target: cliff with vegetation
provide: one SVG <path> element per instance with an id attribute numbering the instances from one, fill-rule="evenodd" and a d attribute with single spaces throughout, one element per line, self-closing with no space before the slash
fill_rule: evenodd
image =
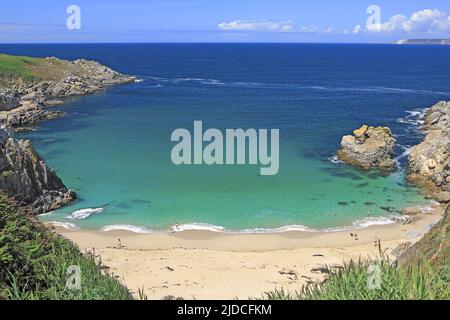
<path id="1" fill-rule="evenodd" d="M 61 110 L 49 110 L 48 107 L 61 103 L 64 97 L 89 94 L 111 85 L 135 81 L 133 77 L 123 75 L 94 61 L 80 60 L 70 61 L 53 58 L 37 58 L 0 54 L 0 189 L 32 213 L 39 214 L 54 210 L 71 202 L 76 198 L 75 192 L 67 188 L 52 169 L 47 166 L 44 161 L 34 149 L 30 141 L 15 140 L 13 133 L 34 130 L 33 125 L 44 119 L 52 119 L 65 115 Z"/>
<path id="2" fill-rule="evenodd" d="M 34 218 L 28 216 L 0 193 L 0 299 L 51 299 L 55 300 L 68 299 L 103 299 L 107 300 L 114 299 L 132 299 L 132 296 L 127 288 L 117 281 L 113 274 L 107 273 L 107 268 L 100 263 L 94 252 L 83 254 L 69 241 L 56 234 Z M 76 266 L 80 268 L 80 285 L 78 289 L 66 286 L 68 276 L 67 271 L 70 266 Z"/>

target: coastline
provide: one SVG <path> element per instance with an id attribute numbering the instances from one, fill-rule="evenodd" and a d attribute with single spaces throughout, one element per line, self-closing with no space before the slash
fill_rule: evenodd
<path id="1" fill-rule="evenodd" d="M 80 230 L 70 230 L 59 227 L 53 229 L 59 234 L 74 242 L 82 251 L 93 252 L 96 257 L 106 264 L 109 271 L 115 274 L 137 295 L 138 289 L 142 289 L 149 298 L 159 299 L 169 295 L 200 299 L 212 299 L 260 297 L 264 291 L 283 288 L 292 291 L 299 290 L 302 284 L 323 279 L 326 274 L 324 270 L 325 266 L 337 267 L 350 260 L 373 258 L 378 256 L 378 241 L 391 257 L 396 258 L 402 246 L 409 246 L 420 240 L 424 234 L 430 230 L 432 225 L 440 220 L 445 209 L 443 203 L 430 212 L 413 215 L 403 223 L 397 223 L 369 226 L 365 228 L 345 228 L 341 230 L 289 230 L 281 232 L 270 232 L 254 233 L 201 230 L 188 230 L 172 233 L 165 232 L 139 233 L 123 230 L 98 231 Z M 49 119 L 63 115 L 44 112 L 47 96 L 39 87 L 39 97 L 34 92 L 26 93 L 27 99 L 21 98 L 22 107 L 3 112 L 4 119 L 8 126 L 20 131 L 31 129 L 22 125 L 40 120 Z M 103 81 L 98 87 L 90 87 L 82 91 L 75 91 L 64 96 L 87 94 L 105 88 Z M 78 90 L 79 79 L 71 79 L 62 89 Z M 136 80 L 128 76 L 115 83 L 123 83 Z M 52 204 L 40 210 L 46 212 L 52 210 Z M 61 97 L 59 93 L 51 96 Z M 57 87 L 57 92 L 61 92 L 61 88 Z"/>
<path id="2" fill-rule="evenodd" d="M 406 248 L 420 240 L 430 227 L 442 218 L 445 209 L 445 205 L 439 205 L 431 212 L 417 215 L 413 222 L 406 224 L 375 225 L 363 229 L 327 232 L 289 231 L 278 233 L 252 234 L 236 234 L 199 230 L 191 230 L 173 233 L 163 232 L 141 234 L 125 230 L 100 231 L 70 230 L 60 227 L 53 228 L 56 232 L 77 244 L 83 252 L 94 253 L 118 279 L 124 282 L 136 297 L 140 288 L 151 299 L 160 299 L 169 295 L 177 297 L 202 299 L 259 298 L 263 292 L 277 288 L 292 291 L 300 290 L 301 286 L 311 281 L 321 280 L 325 277 L 324 266 L 338 267 L 347 261 L 379 257 L 377 241 L 389 256 L 395 259 Z"/>

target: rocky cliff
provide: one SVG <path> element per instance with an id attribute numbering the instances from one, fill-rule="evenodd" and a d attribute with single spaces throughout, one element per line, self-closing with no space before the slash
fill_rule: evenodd
<path id="1" fill-rule="evenodd" d="M 45 119 L 51 119 L 64 115 L 61 111 L 51 111 L 46 109 L 47 106 L 63 102 L 57 99 L 71 96 L 84 95 L 92 93 L 114 84 L 133 82 L 135 78 L 121 74 L 96 62 L 82 59 L 71 61 L 61 60 L 53 57 L 42 59 L 33 58 L 32 62 L 26 65 L 31 75 L 29 79 L 25 79 L 18 77 L 9 77 L 1 82 L 0 91 L 0 124 L 10 127 L 15 131 L 22 131 L 30 129 L 29 125 Z"/>
<path id="2" fill-rule="evenodd" d="M 374 127 L 365 125 L 355 131 L 354 129 L 353 135 L 344 136 L 341 141 L 341 148 L 338 150 L 337 155 L 339 159 L 349 164 L 357 166 L 364 169 L 370 169 L 393 170 L 395 167 L 395 163 L 392 159 L 392 153 L 394 148 L 395 140 L 392 136 L 390 129 L 386 127 Z"/>
<path id="3" fill-rule="evenodd" d="M 423 142 L 413 147 L 409 155 L 409 171 L 408 180 L 425 187 L 438 201 L 445 202 L 450 201 L 450 102 L 439 102 L 428 110 L 425 115 L 423 129 L 427 132 Z"/>
<path id="4" fill-rule="evenodd" d="M 69 61 L 52 58 L 37 58 L 9 56 L 0 54 L 0 59 L 4 68 L 9 63 L 9 68 L 0 69 L 0 188 L 20 204 L 27 208 L 35 215 L 56 209 L 69 203 L 76 198 L 75 192 L 67 188 L 53 170 L 48 167 L 43 160 L 34 150 L 30 141 L 18 140 L 13 137 L 12 132 L 19 132 L 34 129 L 30 126 L 44 119 L 52 119 L 64 115 L 63 111 L 48 110 L 47 106 L 63 103 L 58 99 L 63 97 L 89 94 L 114 84 L 133 82 L 135 78 L 121 74 L 94 61 L 81 60 Z M 13 74 L 9 73 L 12 68 L 18 72 Z"/>
<path id="5" fill-rule="evenodd" d="M 68 190 L 53 170 L 48 167 L 43 160 L 34 150 L 29 140 L 17 140 L 13 138 L 8 130 L 0 129 L 0 189 L 4 190 L 20 204 L 29 208 L 33 213 L 38 214 L 53 210 L 69 203 L 74 200 L 76 196 L 74 190 Z"/>

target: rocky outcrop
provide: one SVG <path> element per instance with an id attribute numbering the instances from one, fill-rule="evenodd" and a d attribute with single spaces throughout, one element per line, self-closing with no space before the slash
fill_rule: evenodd
<path id="1" fill-rule="evenodd" d="M 0 92 L 0 111 L 7 111 L 16 108 L 20 105 L 20 101 L 19 97 L 17 93 L 13 91 L 9 91 L 3 90 L 1 91 Z"/>
<path id="2" fill-rule="evenodd" d="M 448 202 L 450 195 L 450 124 L 449 120 L 450 114 L 450 102 L 439 102 L 427 111 L 424 120 L 423 128 L 426 130 L 426 135 L 422 143 L 417 145 L 412 148 L 408 158 L 409 164 L 409 169 L 408 180 L 419 185 L 426 187 L 427 191 L 432 194 L 435 199 L 441 202 Z"/>
<path id="3" fill-rule="evenodd" d="M 374 127 L 365 125 L 354 131 L 352 135 L 344 136 L 341 141 L 341 148 L 338 150 L 337 155 L 339 159 L 349 164 L 357 166 L 364 169 L 370 169 L 393 170 L 395 167 L 395 163 L 392 158 L 395 140 L 392 136 L 390 129 L 386 127 Z"/>
<path id="4" fill-rule="evenodd" d="M 425 113 L 423 126 L 423 130 L 427 131 L 434 130 L 442 130 L 448 132 L 450 131 L 450 102 L 441 101 L 433 106 Z"/>
<path id="5" fill-rule="evenodd" d="M 11 131 L 20 132 L 34 130 L 30 126 L 41 120 L 57 118 L 65 114 L 61 111 L 50 111 L 46 107 L 63 102 L 58 98 L 89 94 L 114 84 L 133 82 L 135 78 L 121 74 L 96 62 L 82 59 L 73 61 L 61 60 L 56 58 L 34 59 L 34 63 L 29 65 L 30 71 L 34 76 L 33 80 L 27 80 L 19 77 L 3 79 L 2 86 L 0 90 L 0 136 L 0 188 L 35 215 L 56 209 L 69 203 L 76 198 L 75 192 L 67 188 L 53 170 L 48 167 L 43 160 L 34 150 L 30 141 L 17 140 L 11 135 Z"/>
<path id="6" fill-rule="evenodd" d="M 28 82 L 18 79 L 10 79 L 7 85 L 7 88 L 0 92 L 0 124 L 11 128 L 15 131 L 25 131 L 21 126 L 28 126 L 45 119 L 51 119 L 65 115 L 60 111 L 50 111 L 45 108 L 51 105 L 58 104 L 62 101 L 57 99 L 71 96 L 86 95 L 97 91 L 114 84 L 133 82 L 135 78 L 121 74 L 94 61 L 90 61 L 82 59 L 73 61 L 67 61 L 54 58 L 48 58 L 40 60 L 37 72 L 41 74 L 45 71 L 45 76 L 39 80 Z"/>
<path id="7" fill-rule="evenodd" d="M 44 161 L 34 150 L 29 140 L 17 140 L 13 138 L 8 130 L 0 129 L 0 188 L 13 198 L 20 204 L 30 209 L 34 214 L 38 214 L 53 210 L 72 202 L 76 197 L 75 191 L 67 189 L 61 180 L 52 169 L 47 166 Z"/>

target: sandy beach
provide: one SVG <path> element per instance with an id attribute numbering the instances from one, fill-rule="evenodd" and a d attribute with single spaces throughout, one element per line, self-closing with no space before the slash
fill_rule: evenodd
<path id="1" fill-rule="evenodd" d="M 246 234 L 191 230 L 174 233 L 162 232 L 142 234 L 124 230 L 101 231 L 71 230 L 60 227 L 55 227 L 56 232 L 73 241 L 84 251 L 94 252 L 116 277 L 122 281 L 137 295 L 138 288 L 143 289 L 149 299 L 160 299 L 169 295 L 191 299 L 237 299 L 260 298 L 263 292 L 281 288 L 292 291 L 298 290 L 309 281 L 320 280 L 326 275 L 319 270 L 324 266 L 337 267 L 346 261 L 353 259 L 378 257 L 377 241 L 380 240 L 382 248 L 387 250 L 387 254 L 392 255 L 392 250 L 402 243 L 418 241 L 443 215 L 444 207 L 436 204 L 432 211 L 414 216 L 414 221 L 408 224 L 375 225 L 363 229 L 328 232 L 289 231 L 280 233 Z"/>

